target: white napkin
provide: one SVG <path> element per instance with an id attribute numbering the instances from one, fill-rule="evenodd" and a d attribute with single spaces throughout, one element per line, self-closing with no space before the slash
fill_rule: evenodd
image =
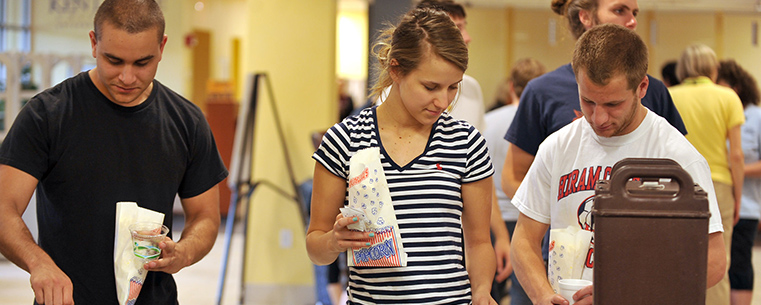
<path id="1" fill-rule="evenodd" d="M 165 214 L 140 207 L 134 202 L 118 202 L 116 212 L 114 254 L 114 266 L 117 295 L 120 305 L 129 305 L 134 304 L 143 285 L 147 272 L 143 267 L 143 261 L 134 255 L 132 245 L 131 234 L 129 230 L 130 225 L 137 222 L 150 222 L 163 223 Z"/>
<path id="2" fill-rule="evenodd" d="M 567 228 L 559 229 L 552 229 L 550 232 L 550 241 L 548 263 L 548 279 L 555 292 L 559 292 L 558 281 L 561 279 L 582 279 L 588 252 L 593 236 L 593 232 L 580 229 L 579 227 L 568 226 Z"/>

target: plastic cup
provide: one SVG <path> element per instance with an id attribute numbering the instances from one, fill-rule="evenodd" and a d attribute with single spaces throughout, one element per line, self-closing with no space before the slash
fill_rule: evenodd
<path id="1" fill-rule="evenodd" d="M 168 227 L 160 223 L 148 222 L 138 222 L 129 226 L 132 239 L 134 255 L 139 258 L 145 261 L 150 261 L 158 259 L 161 253 L 161 250 L 158 245 L 165 239 L 169 231 Z"/>
<path id="2" fill-rule="evenodd" d="M 574 304 L 573 295 L 578 291 L 588 286 L 593 284 L 593 282 L 588 280 L 578 279 L 560 279 L 558 282 L 559 292 L 563 297 L 569 301 L 569 304 Z"/>

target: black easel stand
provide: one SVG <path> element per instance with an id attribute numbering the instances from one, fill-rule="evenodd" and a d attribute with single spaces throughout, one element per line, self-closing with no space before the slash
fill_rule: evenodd
<path id="1" fill-rule="evenodd" d="M 258 186 L 268 186 L 281 195 L 292 200 L 299 205 L 299 210 L 304 224 L 307 219 L 302 197 L 294 174 L 276 105 L 271 83 L 266 73 L 258 73 L 252 76 L 251 91 L 247 105 L 242 105 L 241 111 L 246 111 L 237 118 L 245 120 L 237 125 L 236 140 L 238 140 L 237 133 L 243 133 L 238 150 L 233 152 L 233 159 L 238 158 L 237 169 L 231 169 L 232 174 L 228 181 L 233 181 L 231 202 L 229 206 L 225 227 L 224 253 L 222 259 L 221 272 L 218 286 L 217 305 L 221 305 L 225 282 L 232 236 L 238 206 L 245 198 L 247 203 Z M 276 127 L 294 194 L 290 194 L 277 185 L 265 180 L 252 181 L 252 163 L 255 122 L 258 98 L 259 85 L 266 80 L 267 92 L 271 105 Z M 241 280 L 241 291 L 238 304 L 242 304 L 244 284 Z M 247 230 L 248 216 L 243 216 L 244 232 Z M 245 249 L 244 251 L 244 270 L 245 268 Z M 230 166 L 236 166 L 235 162 Z"/>

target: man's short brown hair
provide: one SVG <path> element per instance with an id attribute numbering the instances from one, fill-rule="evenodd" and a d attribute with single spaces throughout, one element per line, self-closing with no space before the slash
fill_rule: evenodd
<path id="1" fill-rule="evenodd" d="M 581 70 L 585 71 L 586 77 L 595 84 L 604 86 L 615 76 L 619 73 L 623 73 L 627 78 L 628 89 L 635 90 L 647 74 L 648 64 L 648 49 L 644 42 L 638 34 L 632 30 L 619 25 L 611 24 L 602 24 L 594 27 L 583 34 L 576 43 L 572 63 L 573 69 L 577 79 Z"/>

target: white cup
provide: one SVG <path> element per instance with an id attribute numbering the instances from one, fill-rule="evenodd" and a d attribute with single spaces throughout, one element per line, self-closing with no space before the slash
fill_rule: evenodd
<path id="1" fill-rule="evenodd" d="M 558 281 L 559 289 L 559 294 L 569 301 L 569 304 L 574 304 L 573 295 L 581 289 L 593 284 L 593 282 L 588 280 L 578 279 L 562 279 Z"/>

